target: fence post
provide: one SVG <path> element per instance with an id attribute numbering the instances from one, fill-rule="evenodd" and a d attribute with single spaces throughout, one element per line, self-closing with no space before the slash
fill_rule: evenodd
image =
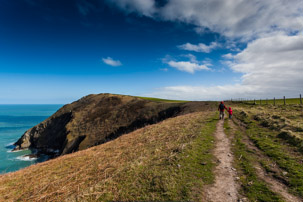
<path id="1" fill-rule="evenodd" d="M 285 96 L 283 97 L 284 101 L 284 105 L 286 105 L 286 103 Z"/>
<path id="2" fill-rule="evenodd" d="M 302 97 L 300 93 L 300 103 L 302 106 Z"/>
<path id="3" fill-rule="evenodd" d="M 274 107 L 276 105 L 276 101 L 274 96 Z"/>
<path id="4" fill-rule="evenodd" d="M 254 98 L 254 105 L 256 105 L 256 100 Z"/>

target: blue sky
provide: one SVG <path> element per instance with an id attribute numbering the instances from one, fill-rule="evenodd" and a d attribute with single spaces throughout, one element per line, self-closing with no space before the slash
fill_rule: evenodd
<path id="1" fill-rule="evenodd" d="M 190 100 L 218 100 L 230 98 L 260 98 L 286 96 L 292 97 L 302 93 L 303 56 L 303 7 L 301 1 L 293 0 L 287 2 L 278 0 L 265 2 L 251 1 L 246 3 L 239 0 L 234 0 L 227 3 L 223 1 L 197 0 L 115 0 L 72 0 L 68 1 L 50 0 L 41 1 L 37 0 L 2 0 L 0 4 L 0 103 L 69 103 L 91 93 L 110 93 Z"/>

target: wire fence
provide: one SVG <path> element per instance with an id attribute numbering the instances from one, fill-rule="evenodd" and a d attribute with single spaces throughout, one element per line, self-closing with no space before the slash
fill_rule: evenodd
<path id="1" fill-rule="evenodd" d="M 286 96 L 282 96 L 284 97 L 282 98 L 277 97 L 279 98 L 274 97 L 273 99 L 250 99 L 240 98 L 227 100 L 225 101 L 236 102 L 249 104 L 260 105 L 265 105 L 270 104 L 275 106 L 276 105 L 281 105 L 294 104 L 298 104 L 302 105 L 302 96 L 301 94 L 296 98 L 286 98 Z"/>

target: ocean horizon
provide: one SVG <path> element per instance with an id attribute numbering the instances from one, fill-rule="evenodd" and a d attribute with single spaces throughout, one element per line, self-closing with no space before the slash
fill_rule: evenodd
<path id="1" fill-rule="evenodd" d="M 56 112 L 64 104 L 0 104 L 0 169 L 0 174 L 16 171 L 36 163 L 41 162 L 47 160 L 47 156 L 43 156 L 38 159 L 34 158 L 30 158 L 23 155 L 31 154 L 33 152 L 30 150 L 24 150 L 12 152 L 14 145 L 13 145 L 24 133 L 24 132 L 43 121 Z"/>

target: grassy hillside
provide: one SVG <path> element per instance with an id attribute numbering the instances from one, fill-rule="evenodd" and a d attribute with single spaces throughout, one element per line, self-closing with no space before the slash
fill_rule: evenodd
<path id="1" fill-rule="evenodd" d="M 299 105 L 289 105 L 283 106 L 234 104 L 228 103 L 234 110 L 234 121 L 225 122 L 225 126 L 227 133 L 234 136 L 233 150 L 236 158 L 235 167 L 239 170 L 242 194 L 246 196 L 252 201 L 284 201 L 281 196 L 279 191 L 275 190 L 271 182 L 276 182 L 282 184 L 281 187 L 288 192 L 302 199 L 303 197 L 303 140 L 303 106 Z M 265 174 L 262 174 L 263 170 Z"/>
<path id="2" fill-rule="evenodd" d="M 34 165 L 14 173 L 10 173 L 0 176 L 0 201 L 201 201 L 205 200 L 205 187 L 207 190 L 214 181 L 214 169 L 218 162 L 212 151 L 220 139 L 215 139 L 213 135 L 218 121 L 215 102 L 185 102 L 180 105 L 178 115 L 123 135 L 105 143 L 91 148 L 62 156 L 46 162 Z M 224 121 L 225 132 L 232 142 L 231 147 L 232 152 L 228 156 L 233 156 L 233 169 L 237 173 L 236 182 L 239 186 L 238 195 L 242 201 L 300 201 L 303 197 L 303 121 L 303 106 L 299 105 L 274 106 L 270 105 L 255 105 L 229 102 L 225 104 L 232 107 L 234 111 L 233 119 Z M 158 99 L 150 102 L 162 104 Z"/>
<path id="3" fill-rule="evenodd" d="M 42 163 L 34 165 L 14 173 L 5 174 L 0 176 L 0 201 L 86 201 L 97 200 L 101 201 L 118 200 L 122 201 L 139 200 L 150 200 L 201 201 L 203 186 L 212 182 L 214 177 L 212 171 L 214 165 L 211 151 L 214 145 L 213 134 L 217 120 L 213 117 L 215 113 L 208 111 L 187 114 L 165 120 L 159 123 L 145 127 L 101 145 L 67 155 Z"/>
<path id="4" fill-rule="evenodd" d="M 189 103 L 164 100 L 146 99 L 131 96 L 108 94 L 95 94 L 86 96 L 70 104 L 66 105 L 61 108 L 53 115 L 46 120 L 25 132 L 23 136 L 15 143 L 17 149 L 23 149 L 30 148 L 37 149 L 41 153 L 45 153 L 49 154 L 53 152 L 55 156 L 67 154 L 76 151 L 81 150 L 98 145 L 116 138 L 123 134 L 128 133 L 144 126 L 158 122 L 170 117 L 176 116 L 181 113 L 186 113 Z"/>
<path id="5" fill-rule="evenodd" d="M 178 103 L 187 102 L 189 101 L 178 100 L 174 100 L 164 99 L 149 97 L 139 97 L 138 95 L 138 99 L 139 98 L 151 101 L 159 102 L 174 103 Z"/>

